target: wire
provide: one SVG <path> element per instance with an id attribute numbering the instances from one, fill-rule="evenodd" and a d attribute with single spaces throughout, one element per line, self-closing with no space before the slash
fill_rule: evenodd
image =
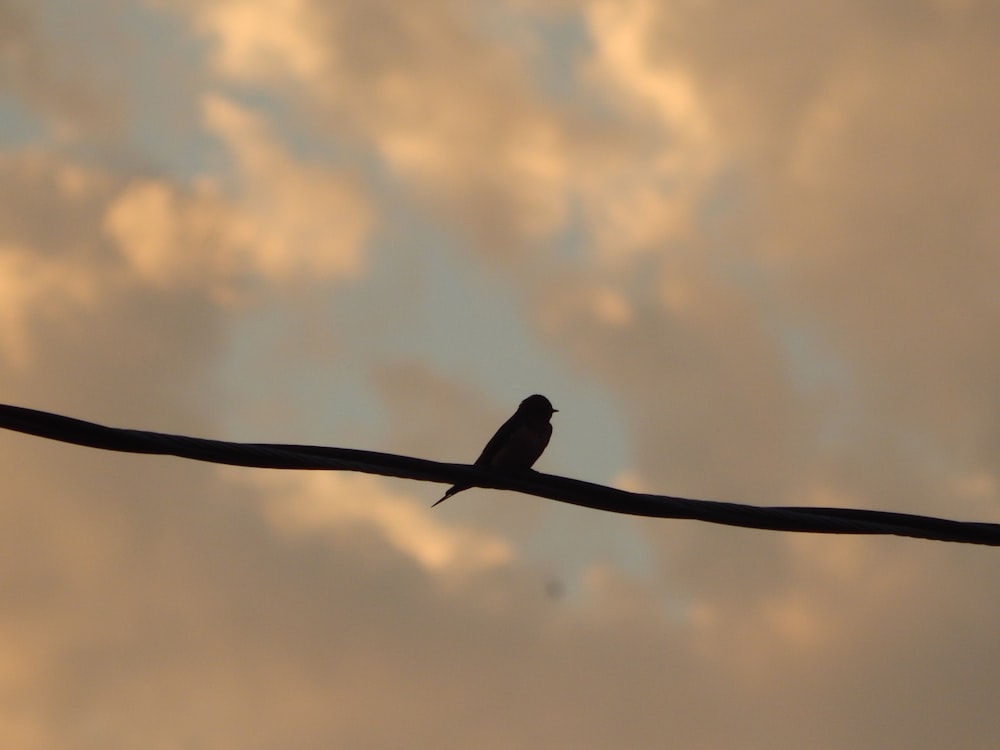
<path id="1" fill-rule="evenodd" d="M 424 481 L 515 491 L 599 510 L 640 516 L 695 520 L 740 527 L 809 533 L 891 535 L 952 542 L 1000 546 L 1000 524 L 958 521 L 900 513 L 844 508 L 804 507 L 764 507 L 631 492 L 579 480 L 531 471 L 507 472 L 461 464 L 442 463 L 406 456 L 346 448 L 260 443 L 237 443 L 146 431 L 110 427 L 43 411 L 0 404 L 0 427 L 53 440 L 112 451 L 173 456 L 214 463 L 249 467 L 301 470 L 342 470 Z"/>

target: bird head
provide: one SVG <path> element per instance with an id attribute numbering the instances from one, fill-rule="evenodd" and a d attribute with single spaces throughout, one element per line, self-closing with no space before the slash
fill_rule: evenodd
<path id="1" fill-rule="evenodd" d="M 558 411 L 545 396 L 535 394 L 522 401 L 519 407 L 519 411 L 531 418 L 549 420 L 552 414 Z"/>

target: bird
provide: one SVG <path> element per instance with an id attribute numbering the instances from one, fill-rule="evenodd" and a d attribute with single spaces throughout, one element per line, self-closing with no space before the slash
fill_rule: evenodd
<path id="1" fill-rule="evenodd" d="M 558 411 L 545 396 L 536 394 L 528 397 L 521 402 L 517 410 L 497 431 L 487 444 L 474 465 L 479 466 L 509 469 L 528 469 L 537 461 L 549 442 L 552 433 L 551 416 Z M 435 506 L 452 496 L 473 486 L 457 484 L 453 486 L 438 500 L 431 507 Z"/>

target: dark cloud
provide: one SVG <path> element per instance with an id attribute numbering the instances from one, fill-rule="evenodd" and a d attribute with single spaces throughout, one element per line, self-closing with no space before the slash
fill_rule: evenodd
<path id="1" fill-rule="evenodd" d="M 0 75 L 0 91 L 5 91 L 64 137 L 69 134 L 94 136 L 110 133 L 121 124 L 122 100 L 116 83 L 102 66 L 94 65 L 83 45 L 76 44 L 72 35 L 51 33 L 53 28 L 40 19 L 37 6 L 16 0 L 4 0 L 0 5 L 0 54 L 3 60 L 3 71 Z M 101 16 L 106 8 L 96 2 L 88 9 L 94 18 Z M 120 40 L 107 40 L 107 52 Z M 67 26 L 74 26 L 78 32 L 84 31 L 66 17 Z M 85 22 L 85 17 L 78 16 L 71 20 Z"/>

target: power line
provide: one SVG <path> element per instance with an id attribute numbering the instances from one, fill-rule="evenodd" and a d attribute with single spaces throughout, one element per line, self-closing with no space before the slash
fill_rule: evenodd
<path id="1" fill-rule="evenodd" d="M 953 542 L 1000 546 L 1000 524 L 958 521 L 901 513 L 845 508 L 803 507 L 764 507 L 631 492 L 589 482 L 531 471 L 505 472 L 461 464 L 442 463 L 406 456 L 346 448 L 262 443 L 237 443 L 146 431 L 109 427 L 57 414 L 0 403 L 0 427 L 58 441 L 112 451 L 173 456 L 219 464 L 276 469 L 350 471 L 449 484 L 460 483 L 478 487 L 509 490 L 595 509 L 640 516 L 696 520 L 739 527 L 812 533 L 894 535 Z"/>

